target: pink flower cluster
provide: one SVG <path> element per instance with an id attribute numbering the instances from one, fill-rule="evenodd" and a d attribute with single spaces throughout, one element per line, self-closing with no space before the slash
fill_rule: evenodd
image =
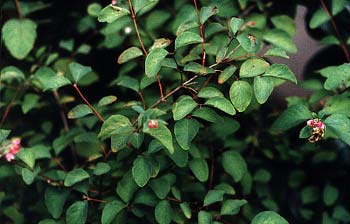
<path id="1" fill-rule="evenodd" d="M 18 153 L 21 147 L 21 142 L 20 138 L 15 138 L 11 140 L 11 142 L 8 146 L 8 151 L 5 156 L 6 160 L 10 162 L 10 161 L 14 159 L 16 154 Z"/>
<path id="2" fill-rule="evenodd" d="M 321 129 L 325 129 L 325 126 L 323 122 L 322 122 L 318 119 L 311 119 L 307 121 L 307 125 L 311 127 Z"/>

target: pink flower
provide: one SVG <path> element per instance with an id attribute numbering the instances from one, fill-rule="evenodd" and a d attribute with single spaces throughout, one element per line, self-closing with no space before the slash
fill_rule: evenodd
<path id="1" fill-rule="evenodd" d="M 323 129 L 325 128 L 325 126 L 323 122 L 319 121 L 318 121 L 316 125 L 318 128 Z"/>
<path id="2" fill-rule="evenodd" d="M 315 121 L 312 119 L 311 119 L 307 121 L 307 125 L 313 127 L 315 125 Z"/>
<path id="3" fill-rule="evenodd" d="M 8 151 L 5 156 L 6 160 L 10 162 L 10 161 L 14 159 L 16 154 L 18 153 L 21 147 L 21 142 L 20 138 L 15 138 L 11 140 L 11 142 L 8 146 Z"/>
<path id="4" fill-rule="evenodd" d="M 9 153 L 5 155 L 6 160 L 9 162 L 14 159 L 15 156 L 13 155 L 15 154 Z"/>

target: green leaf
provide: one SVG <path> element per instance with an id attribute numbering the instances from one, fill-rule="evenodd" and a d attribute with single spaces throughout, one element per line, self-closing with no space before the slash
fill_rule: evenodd
<path id="1" fill-rule="evenodd" d="M 75 83 L 78 83 L 81 78 L 82 78 L 90 72 L 92 71 L 91 67 L 82 65 L 78 63 L 74 62 L 73 62 L 69 64 L 69 68 L 72 76 Z"/>
<path id="2" fill-rule="evenodd" d="M 123 177 L 118 183 L 117 188 L 116 190 L 118 195 L 124 202 L 128 203 L 132 198 L 134 194 L 138 188 L 138 186 L 135 181 L 133 177 L 131 172 L 127 172 Z"/>
<path id="3" fill-rule="evenodd" d="M 223 196 L 225 192 L 221 190 L 209 190 L 206 195 L 204 199 L 204 206 L 208 206 L 209 205 L 217 202 L 221 202 L 223 200 Z"/>
<path id="4" fill-rule="evenodd" d="M 48 187 L 45 191 L 45 197 L 44 195 L 45 200 L 45 204 L 49 212 L 52 216 L 53 218 L 58 219 L 61 215 L 66 201 L 69 195 L 69 191 L 64 189 L 60 189 L 51 187 Z"/>
<path id="5" fill-rule="evenodd" d="M 64 86 L 69 85 L 71 84 L 70 80 L 64 77 L 64 76 L 59 75 L 55 75 L 48 78 L 48 79 L 44 86 L 44 91 L 49 90 L 55 90 L 59 89 L 59 88 Z"/>
<path id="6" fill-rule="evenodd" d="M 98 107 L 102 107 L 113 103 L 117 100 L 117 97 L 113 95 L 109 95 L 111 96 L 106 96 L 101 99 L 100 100 L 98 103 Z"/>
<path id="7" fill-rule="evenodd" d="M 159 202 L 155 208 L 155 215 L 156 221 L 160 224 L 170 224 L 172 219 L 172 214 L 173 212 L 170 203 L 167 201 L 169 200 L 163 200 Z"/>
<path id="8" fill-rule="evenodd" d="M 137 47 L 130 47 L 122 52 L 118 58 L 118 63 L 121 64 L 129 61 L 133 59 L 143 55 L 143 52 Z"/>
<path id="9" fill-rule="evenodd" d="M 226 172 L 232 176 L 235 181 L 236 182 L 237 182 L 241 181 L 243 177 L 247 172 L 247 165 L 245 161 L 239 153 L 235 151 L 231 150 L 229 151 L 227 151 L 222 154 L 222 165 L 225 171 Z"/>
<path id="10" fill-rule="evenodd" d="M 293 36 L 296 32 L 296 25 L 293 19 L 290 17 L 286 15 L 276 15 L 278 16 L 273 16 L 271 19 L 271 21 L 276 28 L 282 30 L 286 32 L 291 36 Z"/>
<path id="11" fill-rule="evenodd" d="M 252 89 L 249 83 L 245 81 L 241 81 L 240 79 L 240 81 L 236 81 L 232 84 L 229 92 L 230 96 L 230 99 L 237 111 L 242 112 L 248 107 L 251 101 L 253 93 Z"/>
<path id="12" fill-rule="evenodd" d="M 36 161 L 35 155 L 32 150 L 21 149 L 16 156 L 20 159 L 27 165 L 32 169 L 34 169 L 35 163 L 35 159 Z"/>
<path id="13" fill-rule="evenodd" d="M 132 174 L 134 178 L 135 181 L 139 187 L 144 187 L 148 182 L 152 174 L 152 165 L 145 157 L 139 156 L 134 160 L 132 170 Z"/>
<path id="14" fill-rule="evenodd" d="M 84 104 L 82 104 L 75 106 L 73 109 L 68 112 L 68 118 L 71 119 L 75 119 L 83 117 L 89 114 L 92 114 L 93 112 L 88 105 Z"/>
<path id="15" fill-rule="evenodd" d="M 323 109 L 319 112 L 327 115 L 336 114 L 342 114 L 348 117 L 350 117 L 350 111 L 348 106 L 350 103 L 350 96 L 348 93 L 344 93 L 342 94 L 329 97 L 325 104 Z"/>
<path id="16" fill-rule="evenodd" d="M 184 96 L 180 98 L 179 98 L 177 102 L 175 102 L 172 108 L 173 116 L 174 120 L 177 121 L 184 118 L 185 117 L 193 111 L 193 109 L 197 107 L 197 103 L 189 96 Z"/>
<path id="17" fill-rule="evenodd" d="M 229 24 L 230 31 L 235 35 L 239 29 L 240 29 L 244 22 L 244 20 L 239 18 L 233 17 L 232 17 Z"/>
<path id="18" fill-rule="evenodd" d="M 193 112 L 192 115 L 193 117 L 197 117 L 207 121 L 210 122 L 214 123 L 218 123 L 223 122 L 223 118 L 219 115 L 213 110 L 211 108 L 205 107 L 201 107 Z"/>
<path id="19" fill-rule="evenodd" d="M 102 9 L 102 6 L 98 3 L 94 2 L 94 3 L 89 4 L 87 10 L 87 11 L 89 15 L 94 17 L 98 17 L 99 14 Z"/>
<path id="20" fill-rule="evenodd" d="M 35 178 L 41 170 L 40 167 L 35 167 L 35 169 L 34 170 L 30 170 L 27 168 L 22 168 L 21 172 L 22 178 L 25 183 L 25 184 L 29 185 L 32 184 Z"/>
<path id="21" fill-rule="evenodd" d="M 69 224 L 85 224 L 87 219 L 88 211 L 88 202 L 86 201 L 77 201 L 68 208 L 66 212 L 66 223 Z"/>
<path id="22" fill-rule="evenodd" d="M 289 69 L 287 65 L 281 64 L 272 64 L 266 71 L 262 76 L 269 77 L 273 77 L 285 80 L 290 81 L 296 84 L 297 84 L 297 81 L 295 76 L 293 72 Z"/>
<path id="23" fill-rule="evenodd" d="M 235 115 L 236 113 L 236 112 L 231 102 L 227 99 L 223 97 L 214 97 L 207 100 L 204 105 L 209 105 L 214 107 L 226 113 L 231 115 Z"/>
<path id="24" fill-rule="evenodd" d="M 127 76 L 120 76 L 117 80 L 117 85 L 118 85 L 134 90 L 136 92 L 138 92 L 140 87 L 139 88 L 139 83 L 137 79 Z"/>
<path id="25" fill-rule="evenodd" d="M 324 120 L 324 124 L 326 125 L 326 128 L 328 128 L 332 130 L 337 136 L 347 144 L 350 145 L 350 119 L 345 116 L 346 115 L 337 114 L 333 114 Z"/>
<path id="26" fill-rule="evenodd" d="M 286 53 L 285 50 L 282 49 L 277 47 L 272 47 L 274 48 L 271 48 L 265 52 L 264 57 L 269 56 L 273 56 L 283 58 L 289 59 L 289 57 Z"/>
<path id="27" fill-rule="evenodd" d="M 222 84 L 232 77 L 234 73 L 237 69 L 237 67 L 232 65 L 231 65 L 227 67 L 220 73 L 220 74 L 218 78 L 218 84 Z"/>
<path id="28" fill-rule="evenodd" d="M 10 130 L 0 129 L 0 144 L 8 137 L 11 131 Z"/>
<path id="29" fill-rule="evenodd" d="M 261 40 L 256 37 L 252 34 L 247 31 L 240 33 L 236 38 L 239 43 L 243 49 L 249 53 L 256 53 L 260 50 L 261 46 Z"/>
<path id="30" fill-rule="evenodd" d="M 173 154 L 169 154 L 168 152 L 168 156 L 169 156 L 171 160 L 173 160 L 175 164 L 179 167 L 186 167 L 188 160 L 188 152 L 182 149 L 178 146 L 175 143 L 174 152 Z"/>
<path id="31" fill-rule="evenodd" d="M 143 131 L 143 132 L 148 134 L 150 135 L 162 143 L 171 154 L 174 153 L 174 148 L 173 144 L 172 135 L 170 131 L 163 123 L 159 123 L 158 128 L 149 128 L 146 126 L 144 126 Z"/>
<path id="32" fill-rule="evenodd" d="M 269 63 L 264 60 L 257 58 L 252 58 L 254 59 L 249 59 L 244 62 L 241 66 L 240 71 L 240 77 L 244 78 L 249 77 L 254 77 L 258 75 L 263 74 L 269 67 L 270 66 Z"/>
<path id="33" fill-rule="evenodd" d="M 154 50 L 150 51 L 150 52 L 146 58 L 145 63 L 145 74 L 149 77 L 155 77 L 158 73 L 160 71 L 162 62 L 168 54 L 169 52 L 166 50 L 162 48 L 155 48 Z"/>
<path id="34" fill-rule="evenodd" d="M 209 169 L 207 163 L 204 159 L 197 158 L 195 159 L 194 159 L 189 162 L 189 166 L 191 170 L 195 176 L 199 181 L 204 182 L 208 180 L 209 174 Z"/>
<path id="35" fill-rule="evenodd" d="M 14 80 L 18 80 L 16 81 L 20 82 L 25 80 L 25 76 L 21 70 L 14 66 L 7 66 L 3 68 L 0 73 L 0 78 L 2 82 L 5 82 L 10 83 Z"/>
<path id="36" fill-rule="evenodd" d="M 183 213 L 187 219 L 191 219 L 192 215 L 192 213 L 191 209 L 189 205 L 190 204 L 186 202 L 182 202 L 181 204 L 180 202 L 180 207 Z"/>
<path id="37" fill-rule="evenodd" d="M 178 121 L 177 121 L 174 126 L 174 131 L 175 137 L 181 148 L 185 150 L 189 150 L 191 146 L 192 141 L 196 135 L 199 129 L 199 124 L 197 120 L 193 119 L 183 119 Z"/>
<path id="38" fill-rule="evenodd" d="M 326 206 L 330 206 L 334 205 L 334 204 L 337 200 L 339 196 L 339 192 L 338 189 L 333 186 L 329 185 L 326 185 L 323 192 L 323 200 Z"/>
<path id="39" fill-rule="evenodd" d="M 264 40 L 272 44 L 277 47 L 281 48 L 286 51 L 290 53 L 296 53 L 297 51 L 296 45 L 293 42 L 291 38 L 288 33 L 282 30 L 277 29 L 273 29 L 266 32 L 263 37 Z"/>
<path id="40" fill-rule="evenodd" d="M 122 115 L 112 115 L 104 122 L 102 126 L 99 134 L 98 137 L 104 139 L 114 134 L 129 133 L 131 134 L 133 130 L 132 124 L 131 123 L 128 118 Z"/>
<path id="41" fill-rule="evenodd" d="M 200 43 L 204 40 L 198 34 L 188 31 L 187 31 L 180 33 L 180 35 L 176 38 L 175 43 L 175 49 L 176 49 L 192 44 Z"/>
<path id="42" fill-rule="evenodd" d="M 253 180 L 254 178 L 254 181 L 262 183 L 268 183 L 270 181 L 271 177 L 272 177 L 270 172 L 268 170 L 264 169 L 258 169 L 254 175 Z"/>
<path id="43" fill-rule="evenodd" d="M 104 22 L 111 23 L 117 20 L 126 15 L 130 14 L 129 10 L 117 6 L 109 5 L 102 9 L 98 16 L 98 21 L 100 22 Z"/>
<path id="44" fill-rule="evenodd" d="M 312 119 L 312 115 L 308 108 L 305 105 L 301 104 L 297 104 L 291 106 L 284 111 L 277 120 L 273 123 L 272 128 L 273 131 L 284 131 L 296 126 L 304 122 L 308 119 Z"/>
<path id="45" fill-rule="evenodd" d="M 10 19 L 3 25 L 2 30 L 2 38 L 6 47 L 14 58 L 19 59 L 24 59 L 29 53 L 32 50 L 37 34 L 36 30 L 37 26 L 32 20 L 26 19 Z"/>
<path id="46" fill-rule="evenodd" d="M 212 215 L 208 212 L 204 211 L 200 211 L 198 214 L 198 224 L 213 224 Z"/>
<path id="47" fill-rule="evenodd" d="M 37 106 L 40 98 L 37 94 L 33 94 L 29 93 L 30 94 L 26 94 L 24 97 L 22 105 L 21 105 L 23 113 L 25 114 L 29 112 L 29 111 Z"/>
<path id="48" fill-rule="evenodd" d="M 255 96 L 258 102 L 258 103 L 262 104 L 265 103 L 271 94 L 273 90 L 274 86 L 274 84 L 271 78 L 269 77 L 258 76 L 254 78 L 254 90 Z"/>
<path id="49" fill-rule="evenodd" d="M 198 97 L 203 98 L 222 97 L 224 97 L 223 93 L 219 90 L 217 88 L 211 87 L 205 87 L 201 89 L 198 94 Z"/>
<path id="50" fill-rule="evenodd" d="M 196 73 L 195 74 L 203 75 L 204 76 L 208 74 L 212 74 L 216 72 L 215 71 L 213 68 L 205 67 L 198 63 L 194 62 L 189 62 L 191 63 L 186 64 L 184 68 L 184 71 Z"/>
<path id="51" fill-rule="evenodd" d="M 114 219 L 120 211 L 126 207 L 126 205 L 122 202 L 118 200 L 113 200 L 105 205 L 102 212 L 101 221 L 102 224 L 108 224 L 112 223 Z"/>
<path id="52" fill-rule="evenodd" d="M 93 171 L 93 174 L 97 176 L 99 176 L 109 172 L 111 169 L 110 165 L 107 163 L 102 162 L 98 162 L 96 165 L 96 166 Z"/>
<path id="53" fill-rule="evenodd" d="M 350 64 L 348 63 L 344 63 L 344 64 L 337 66 L 329 66 L 325 68 L 324 68 L 319 71 L 321 75 L 327 78 L 327 79 L 324 84 L 324 88 L 328 90 L 333 90 L 337 89 L 340 85 L 344 85 L 349 79 L 350 81 Z"/>
<path id="54" fill-rule="evenodd" d="M 218 13 L 219 12 L 219 8 L 218 10 L 217 6 L 210 6 L 206 7 L 202 7 L 200 11 L 200 20 L 201 24 L 203 24 L 212 16 Z"/>
<path id="55" fill-rule="evenodd" d="M 234 199 L 235 200 L 230 199 L 225 201 L 224 201 L 221 208 L 220 214 L 223 215 L 235 215 L 239 213 L 241 207 L 248 203 L 247 201 L 243 199 L 244 200 Z"/>
<path id="56" fill-rule="evenodd" d="M 149 7 L 158 2 L 159 1 L 153 0 L 133 0 L 132 3 L 134 10 L 135 13 L 137 14 L 139 11 L 142 15 L 142 12 L 148 8 Z"/>
<path id="57" fill-rule="evenodd" d="M 74 41 L 73 39 L 70 39 L 66 40 L 61 40 L 59 43 L 59 47 L 66 50 L 70 52 L 72 52 L 74 47 Z"/>
<path id="58" fill-rule="evenodd" d="M 261 212 L 255 216 L 251 223 L 252 224 L 288 224 L 288 222 L 281 216 L 275 212 L 273 211 L 263 211 L 265 212 Z"/>
<path id="59" fill-rule="evenodd" d="M 80 168 L 77 168 L 67 173 L 66 177 L 64 181 L 64 185 L 68 187 L 69 187 L 84 180 L 89 178 L 90 177 L 88 173 L 84 170 Z"/>
<path id="60" fill-rule="evenodd" d="M 170 183 L 164 178 L 154 178 L 156 179 L 152 179 L 149 183 L 149 185 L 153 191 L 157 196 L 157 197 L 161 199 L 165 199 L 169 192 L 171 188 Z"/>

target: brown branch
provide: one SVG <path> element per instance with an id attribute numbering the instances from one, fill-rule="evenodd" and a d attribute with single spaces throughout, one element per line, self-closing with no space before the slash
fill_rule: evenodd
<path id="1" fill-rule="evenodd" d="M 205 42 L 205 38 L 203 29 L 203 25 L 200 20 L 200 14 L 197 3 L 197 0 L 193 0 L 197 15 L 199 25 L 200 33 L 201 38 L 202 36 L 202 41 L 201 45 L 202 49 L 202 66 L 206 65 L 205 64 L 206 53 L 205 52 L 205 45 L 204 47 Z"/>
<path id="2" fill-rule="evenodd" d="M 327 15 L 328 15 L 330 19 L 334 30 L 338 40 L 339 40 L 340 44 L 340 48 L 341 47 L 343 51 L 347 61 L 350 62 L 350 58 L 349 53 L 347 49 L 346 45 L 340 34 L 339 29 L 338 31 L 337 25 L 334 19 L 334 18 L 331 13 L 324 1 L 325 0 L 320 0 L 320 2 Z"/>
<path id="3" fill-rule="evenodd" d="M 90 108 L 95 114 L 102 122 L 106 122 L 105 121 L 103 118 L 99 113 L 89 102 L 84 96 L 78 87 L 76 83 L 74 83 L 73 86 L 77 92 L 83 100 Z"/>
<path id="4" fill-rule="evenodd" d="M 22 19 L 23 19 L 23 18 L 20 7 L 19 2 L 18 0 L 14 0 L 16 8 L 18 15 L 19 18 Z"/>

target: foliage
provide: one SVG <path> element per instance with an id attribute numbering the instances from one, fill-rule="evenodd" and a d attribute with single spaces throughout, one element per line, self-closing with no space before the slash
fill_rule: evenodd
<path id="1" fill-rule="evenodd" d="M 287 82 L 297 84 L 296 77 L 287 65 L 273 62 L 273 58 L 287 58 L 298 50 L 292 39 L 296 32 L 294 19 L 295 1 L 285 9 L 277 2 L 238 0 L 184 1 L 134 0 L 114 1 L 110 4 L 97 1 L 71 9 L 62 0 L 53 2 L 5 0 L 1 5 L 6 16 L 2 18 L 1 75 L 0 93 L 1 97 L 0 161 L 0 219 L 2 223 L 72 223 L 161 223 L 216 223 L 249 223 L 256 224 L 315 223 L 332 224 L 350 222 L 347 185 L 341 181 L 347 175 L 350 139 L 349 86 L 350 65 L 347 47 L 349 34 L 344 31 L 342 16 L 348 16 L 350 4 L 344 0 L 336 0 L 305 3 L 312 15 L 309 24 L 310 28 L 321 32 L 322 43 L 340 46 L 336 50 L 346 56 L 334 64 L 321 64 L 300 86 L 312 92 L 306 97 L 287 97 L 288 107 L 284 110 L 268 101 L 275 88 Z M 59 27 L 61 32 L 51 32 Z"/>

